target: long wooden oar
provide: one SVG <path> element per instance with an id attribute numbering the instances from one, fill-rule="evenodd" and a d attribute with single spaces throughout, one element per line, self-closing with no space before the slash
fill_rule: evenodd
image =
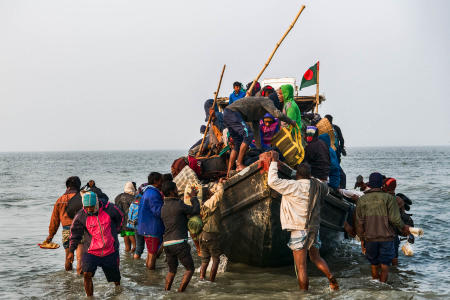
<path id="1" fill-rule="evenodd" d="M 280 40 L 276 45 L 269 58 L 260 72 L 254 80 L 251 85 L 247 92 L 247 96 L 251 95 L 251 91 L 253 90 L 255 84 L 259 79 L 267 67 L 270 63 L 275 53 L 287 35 L 294 26 L 305 7 L 305 5 L 302 5 L 301 9 L 300 9 L 295 18 L 289 27 Z"/>
<path id="2" fill-rule="evenodd" d="M 212 119 L 212 115 L 210 113 L 208 120 L 204 134 L 202 140 L 199 150 L 196 156 L 198 157 L 200 156 L 203 149 L 204 142 Z M 215 97 L 214 99 L 212 108 L 215 109 L 215 107 L 218 95 L 220 89 L 223 76 L 226 67 L 225 63 L 222 70 L 222 71 L 217 89 L 215 93 Z"/>

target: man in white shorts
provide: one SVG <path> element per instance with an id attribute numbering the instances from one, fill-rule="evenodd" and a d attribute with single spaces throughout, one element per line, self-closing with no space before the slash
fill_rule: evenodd
<path id="1" fill-rule="evenodd" d="M 337 281 L 331 273 L 327 264 L 323 258 L 322 259 L 319 252 L 320 244 L 319 234 L 320 220 L 320 200 L 328 194 L 328 186 L 317 179 L 311 177 L 311 167 L 306 163 L 299 164 L 297 168 L 296 180 L 279 179 L 278 174 L 278 153 L 272 150 L 271 155 L 272 156 L 268 176 L 268 183 L 270 187 L 282 195 L 282 199 L 280 209 L 280 219 L 283 230 L 287 230 L 291 232 L 291 237 L 288 245 L 293 252 L 294 259 L 298 274 L 298 279 L 300 290 L 308 290 L 309 283 L 307 273 L 307 257 L 308 251 L 310 259 L 327 277 L 332 290 L 338 290 L 339 288 Z"/>

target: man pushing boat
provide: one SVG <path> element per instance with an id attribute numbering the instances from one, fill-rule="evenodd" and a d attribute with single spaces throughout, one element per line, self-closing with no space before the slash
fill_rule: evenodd
<path id="1" fill-rule="evenodd" d="M 337 291 L 339 288 L 337 281 L 330 271 L 326 261 L 321 257 L 319 252 L 320 244 L 319 234 L 320 220 L 320 200 L 328 194 L 328 188 L 326 184 L 311 176 L 311 168 L 307 163 L 303 163 L 297 166 L 296 180 L 279 179 L 278 174 L 278 153 L 271 150 L 271 161 L 268 174 L 268 185 L 273 189 L 282 195 L 280 210 L 280 218 L 282 229 L 290 231 L 291 236 L 288 245 L 293 252 L 294 261 L 296 267 L 299 286 L 301 290 L 308 290 L 309 282 L 307 274 L 307 266 L 306 262 L 308 253 L 311 260 L 317 267 L 321 271 L 325 274 L 329 281 L 330 288 Z"/>

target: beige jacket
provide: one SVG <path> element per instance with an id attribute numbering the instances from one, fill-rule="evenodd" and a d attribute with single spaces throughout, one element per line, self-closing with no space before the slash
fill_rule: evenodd
<path id="1" fill-rule="evenodd" d="M 280 218 L 282 229 L 291 231 L 294 230 L 305 230 L 308 213 L 310 183 L 309 179 L 292 180 L 280 179 L 278 176 L 278 167 L 276 162 L 271 162 L 268 174 L 268 183 L 271 188 L 282 195 L 282 199 L 280 209 Z"/>

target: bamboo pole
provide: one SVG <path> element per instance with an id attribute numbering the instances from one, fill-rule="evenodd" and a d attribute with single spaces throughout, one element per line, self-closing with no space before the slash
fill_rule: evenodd
<path id="1" fill-rule="evenodd" d="M 318 60 L 317 65 L 317 76 L 316 93 L 316 113 L 318 113 L 319 97 L 319 77 L 320 67 L 320 63 Z"/>
<path id="2" fill-rule="evenodd" d="M 247 92 L 248 97 L 251 93 L 255 84 L 259 79 L 267 67 L 270 63 L 275 53 L 283 41 L 284 39 L 293 27 L 294 26 L 305 7 L 303 4 L 293 21 L 290 25 L 289 27 L 282 37 L 276 45 L 269 58 L 262 69 L 252 83 L 252 84 Z"/>
<path id="3" fill-rule="evenodd" d="M 202 140 L 199 150 L 196 156 L 198 157 L 200 156 L 203 149 L 204 142 L 212 119 L 212 115 L 210 113 L 208 120 L 204 134 Z M 226 66 L 226 64 L 224 64 L 221 74 L 219 82 L 215 95 L 212 108 L 214 109 L 217 101 L 218 94 L 220 89 L 223 76 Z"/>

